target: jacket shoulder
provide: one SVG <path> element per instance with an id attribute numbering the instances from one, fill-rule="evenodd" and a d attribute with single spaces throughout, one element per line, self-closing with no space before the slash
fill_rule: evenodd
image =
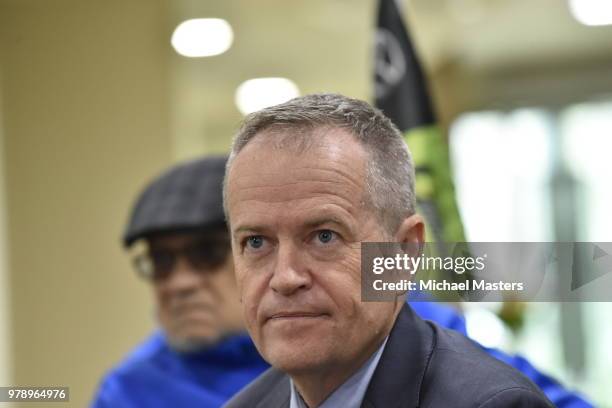
<path id="1" fill-rule="evenodd" d="M 288 406 L 290 395 L 290 384 L 289 377 L 285 374 L 273 368 L 269 368 L 252 382 L 227 402 L 223 407 L 226 408 L 250 408 L 254 407 L 254 401 L 258 401 L 256 407 L 261 407 L 272 408 L 284 406 Z"/>
<path id="2" fill-rule="evenodd" d="M 509 388 L 498 392 L 488 398 L 488 399 L 478 406 L 480 408 L 515 407 L 532 408 L 552 408 L 553 406 L 550 402 L 541 396 L 541 394 L 521 387 Z"/>
<path id="3" fill-rule="evenodd" d="M 486 407 L 552 407 L 551 403 L 533 383 L 514 368 L 490 356 L 471 340 L 453 331 L 444 329 L 432 323 L 428 322 L 432 327 L 435 334 L 435 346 L 422 384 L 421 395 L 423 406 Z"/>
<path id="4" fill-rule="evenodd" d="M 166 348 L 164 344 L 163 338 L 160 333 L 155 332 L 133 349 L 116 365 L 105 373 L 99 383 L 91 404 L 92 407 L 125 406 L 122 401 L 127 400 L 128 391 L 135 381 L 147 378 L 147 374 L 151 372 L 151 368 L 158 360 L 164 356 Z"/>

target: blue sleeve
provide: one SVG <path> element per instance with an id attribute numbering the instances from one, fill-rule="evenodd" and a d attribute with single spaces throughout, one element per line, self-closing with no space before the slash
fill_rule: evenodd
<path id="1" fill-rule="evenodd" d="M 153 370 L 136 370 L 128 373 L 112 372 L 103 380 L 89 408 L 162 408 L 166 407 L 183 408 L 197 407 L 202 408 L 219 408 L 228 398 L 215 393 L 198 384 L 191 383 L 184 378 L 173 378 L 165 373 L 158 373 Z"/>
<path id="2" fill-rule="evenodd" d="M 133 408 L 133 406 L 128 403 L 126 399 L 122 398 L 120 387 L 116 384 L 116 380 L 112 374 L 104 379 L 100 385 L 90 405 L 90 408 Z"/>
<path id="3" fill-rule="evenodd" d="M 550 400 L 559 408 L 590 408 L 594 406 L 583 398 L 583 397 L 576 393 L 568 390 L 551 377 L 540 372 L 528 361 L 524 358 L 518 355 L 512 356 L 496 349 L 488 348 L 481 346 L 487 353 L 501 361 L 512 366 L 521 372 L 539 387 Z M 422 301 L 412 301 L 408 302 L 413 309 L 421 318 L 432 321 L 443 327 L 457 331 L 467 336 L 467 332 L 465 320 L 458 310 L 450 306 L 436 302 Z"/>

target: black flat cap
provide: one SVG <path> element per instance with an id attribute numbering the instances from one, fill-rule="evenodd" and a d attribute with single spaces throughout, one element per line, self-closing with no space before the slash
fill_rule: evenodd
<path id="1" fill-rule="evenodd" d="M 157 178 L 143 190 L 132 210 L 130 220 L 123 236 L 123 243 L 127 248 L 139 239 L 158 233 L 211 228 L 223 226 L 225 222 L 222 203 L 222 185 L 227 157 L 208 157 L 184 163 L 174 166 Z"/>

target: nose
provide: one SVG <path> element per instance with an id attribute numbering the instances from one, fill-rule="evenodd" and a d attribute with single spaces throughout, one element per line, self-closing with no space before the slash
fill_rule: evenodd
<path id="1" fill-rule="evenodd" d="M 172 271 L 165 281 L 163 283 L 163 287 L 168 294 L 174 296 L 186 296 L 197 290 L 203 281 L 203 276 L 182 256 L 178 256 Z"/>
<path id="2" fill-rule="evenodd" d="M 307 290 L 312 286 L 312 281 L 310 272 L 304 261 L 302 252 L 291 243 L 279 243 L 276 261 L 272 277 L 269 282 L 269 285 L 272 290 L 284 296 L 290 296 L 301 290 Z"/>

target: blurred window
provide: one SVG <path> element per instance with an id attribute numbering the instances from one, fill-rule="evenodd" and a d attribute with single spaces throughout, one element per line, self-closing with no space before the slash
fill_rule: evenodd
<path id="1" fill-rule="evenodd" d="M 569 230 L 573 240 L 611 242 L 612 236 L 612 101 L 575 104 L 555 112 L 542 108 L 522 108 L 511 111 L 488 111 L 462 114 L 452 125 L 450 132 L 450 153 L 459 206 L 463 218 L 467 239 L 471 241 L 555 241 Z M 573 306 L 579 309 L 579 318 L 567 318 L 561 310 L 561 305 L 553 303 L 531 303 L 526 309 L 523 326 L 510 340 L 506 339 L 497 345 L 512 353 L 518 350 L 538 367 L 586 393 L 601 406 L 612 406 L 612 393 L 609 382 L 612 377 L 612 327 L 609 323 L 612 315 L 612 303 L 584 303 Z M 582 332 L 584 341 L 571 350 L 561 333 L 568 333 L 568 328 Z M 476 333 L 489 323 L 477 319 L 480 314 L 471 313 L 469 325 Z M 563 197 L 572 197 L 576 205 L 565 205 Z M 481 306 L 495 311 L 494 304 Z"/>

